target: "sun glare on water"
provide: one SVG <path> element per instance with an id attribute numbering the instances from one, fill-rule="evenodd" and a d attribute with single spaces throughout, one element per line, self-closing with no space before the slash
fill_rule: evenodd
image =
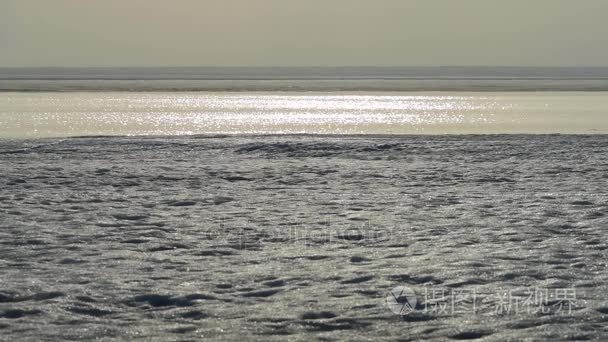
<path id="1" fill-rule="evenodd" d="M 608 130 L 602 114 L 608 107 L 605 95 L 555 94 L 465 93 L 457 94 L 342 94 L 286 93 L 109 93 L 7 93 L 0 95 L 0 135 L 4 137 L 43 137 L 97 135 L 174 135 L 197 134 L 276 134 L 299 133 L 322 134 L 455 134 L 488 133 L 589 133 Z"/>

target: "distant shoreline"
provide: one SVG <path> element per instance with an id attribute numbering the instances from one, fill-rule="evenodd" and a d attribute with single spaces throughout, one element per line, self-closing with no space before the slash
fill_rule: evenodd
<path id="1" fill-rule="evenodd" d="M 272 80 L 284 79 L 289 80 L 307 79 L 311 80 L 334 79 L 475 79 L 603 79 L 608 79 L 608 67 L 512 67 L 508 66 L 494 67 L 473 67 L 451 66 L 429 67 L 378 67 L 361 66 L 357 67 L 66 67 L 20 67 L 14 68 L 0 67 L 0 79 L 99 79 L 122 80 L 152 80 L 156 79 L 169 80 Z"/>
<path id="2" fill-rule="evenodd" d="M 458 92 L 501 92 L 584 91 L 593 92 L 608 91 L 608 78 L 586 79 L 545 79 L 541 78 L 517 79 L 496 79 L 474 78 L 464 79 L 444 78 L 370 79 L 353 78 L 349 79 L 196 79 L 134 79 L 130 80 L 98 79 L 19 79 L 12 80 L 0 79 L 0 92 L 101 92 L 105 91 L 134 92 L 296 92 Z"/>
<path id="3" fill-rule="evenodd" d="M 38 68 L 0 68 L 0 91 L 156 91 L 179 92 L 184 91 L 235 92 L 256 91 L 269 92 L 315 91 L 324 92 L 355 91 L 390 91 L 403 92 L 454 91 L 480 92 L 495 91 L 608 91 L 608 67 L 468 67 L 448 66 L 444 67 L 164 67 L 122 67 L 62 68 L 58 67 Z"/>

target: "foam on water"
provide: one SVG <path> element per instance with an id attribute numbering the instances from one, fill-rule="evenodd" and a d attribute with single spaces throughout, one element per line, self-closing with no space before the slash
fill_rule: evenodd
<path id="1" fill-rule="evenodd" d="M 608 92 L 437 92 L 433 93 L 359 92 L 350 93 L 272 92 L 209 93 L 201 92 L 5 92 L 0 94 L 0 138 L 59 137 L 93 135 L 174 135 L 227 133 L 234 134 L 273 134 L 296 133 L 329 134 L 473 134 L 516 133 L 568 133 L 577 134 L 608 133 Z"/>

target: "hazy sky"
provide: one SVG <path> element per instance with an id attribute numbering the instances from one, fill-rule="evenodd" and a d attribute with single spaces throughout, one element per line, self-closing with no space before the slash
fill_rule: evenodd
<path id="1" fill-rule="evenodd" d="M 608 0 L 292 0 L 0 0 L 0 66 L 259 66 L 392 65 L 396 66 L 449 65 L 608 66 Z"/>

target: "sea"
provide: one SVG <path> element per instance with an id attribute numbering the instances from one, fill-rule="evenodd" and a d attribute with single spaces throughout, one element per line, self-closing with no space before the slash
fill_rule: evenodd
<path id="1" fill-rule="evenodd" d="M 608 135 L 608 70 L 599 68 L 126 68 L 0 69 L 0 337 L 0 341 L 85 341 L 104 340 L 147 341 L 206 340 L 210 341 L 363 340 L 608 341 Z"/>
<path id="2" fill-rule="evenodd" d="M 89 136 L 129 136 L 152 135 L 159 136 L 221 134 L 556 134 L 608 134 L 608 68 L 464 67 L 390 67 L 208 68 L 176 67 L 172 68 L 0 68 L 0 138 L 9 139 Z"/>

